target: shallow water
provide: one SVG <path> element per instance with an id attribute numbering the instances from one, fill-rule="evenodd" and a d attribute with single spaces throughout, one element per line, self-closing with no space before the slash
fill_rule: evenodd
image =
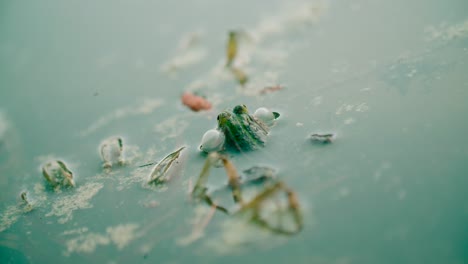
<path id="1" fill-rule="evenodd" d="M 467 113 L 468 79 L 466 72 L 468 60 L 468 4 L 465 0 L 436 1 L 298 1 L 245 1 L 225 2 L 202 0 L 182 4 L 141 1 L 91 1 L 69 2 L 47 0 L 33 3 L 2 1 L 0 8 L 0 263 L 84 262 L 119 263 L 135 262 L 182 263 L 188 262 L 217 263 L 293 262 L 300 263 L 468 263 L 468 209 L 466 192 L 468 169 Z M 194 224 L 208 214 L 209 208 L 188 202 L 187 189 L 196 179 L 205 159 L 197 150 L 203 132 L 215 127 L 217 112 L 243 102 L 252 110 L 264 106 L 282 113 L 265 148 L 251 153 L 232 155 L 232 161 L 240 171 L 256 165 L 269 165 L 278 170 L 278 176 L 298 193 L 304 214 L 305 230 L 292 237 L 275 236 L 217 212 L 200 238 L 188 243 Z M 186 145 L 180 173 L 163 189 L 141 187 L 151 169 L 136 166 L 159 160 L 182 145 Z M 230 29 L 244 29 L 252 36 L 241 43 L 240 64 L 251 79 L 243 89 L 224 70 L 224 51 L 227 34 Z M 45 188 L 39 166 L 50 157 L 62 158 L 75 174 L 76 188 L 57 192 Z M 113 168 L 110 174 L 103 173 L 98 147 L 103 140 L 114 135 L 123 136 L 127 166 Z M 201 91 L 214 105 L 213 111 L 193 113 L 180 104 L 179 97 L 184 90 Z M 326 145 L 313 144 L 306 137 L 316 132 L 337 133 L 336 142 Z M 26 213 L 20 205 L 19 194 L 27 189 L 36 209 Z M 213 169 L 209 184 L 215 187 L 226 183 L 223 169 Z M 255 95 L 262 87 L 276 84 L 285 85 L 284 89 L 264 96 Z M 192 46 L 177 47 L 187 37 L 196 36 L 199 41 Z"/>

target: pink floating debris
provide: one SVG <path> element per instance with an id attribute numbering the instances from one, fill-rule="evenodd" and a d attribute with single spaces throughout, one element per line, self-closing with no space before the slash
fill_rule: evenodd
<path id="1" fill-rule="evenodd" d="M 280 85 L 275 85 L 273 86 L 268 86 L 263 88 L 260 92 L 261 96 L 262 95 L 269 93 L 275 92 L 283 89 L 284 87 Z"/>
<path id="2" fill-rule="evenodd" d="M 182 103 L 188 107 L 193 111 L 197 112 L 201 110 L 207 110 L 211 109 L 212 106 L 210 102 L 208 101 L 203 97 L 194 94 L 189 92 L 184 92 L 181 98 Z"/>

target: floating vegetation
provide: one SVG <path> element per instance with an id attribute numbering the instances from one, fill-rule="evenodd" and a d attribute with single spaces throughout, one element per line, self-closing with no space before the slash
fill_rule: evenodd
<path id="1" fill-rule="evenodd" d="M 247 75 L 244 71 L 239 68 L 237 68 L 231 67 L 230 70 L 234 77 L 241 86 L 244 86 L 247 82 L 249 79 Z"/>
<path id="2" fill-rule="evenodd" d="M 228 39 L 226 49 L 226 63 L 225 67 L 229 69 L 233 76 L 241 86 L 244 86 L 247 82 L 249 78 L 245 72 L 237 66 L 233 66 L 234 62 L 238 56 L 239 52 L 239 41 L 242 36 L 247 37 L 247 34 L 245 32 L 237 31 L 230 31 L 228 34 Z"/>
<path id="3" fill-rule="evenodd" d="M 259 94 L 264 95 L 270 93 L 276 92 L 282 90 L 284 87 L 280 85 L 276 85 L 272 86 L 269 86 L 265 87 L 261 90 L 260 90 Z"/>
<path id="4" fill-rule="evenodd" d="M 268 178 L 268 182 L 260 192 L 250 200 L 245 200 L 242 194 L 242 185 L 240 178 L 234 165 L 227 157 L 216 153 L 211 153 L 208 157 L 203 167 L 196 184 L 192 192 L 192 198 L 197 201 L 202 201 L 206 203 L 211 207 L 227 214 L 231 214 L 240 216 L 248 222 L 276 234 L 287 235 L 291 235 L 295 234 L 301 230 L 303 225 L 302 215 L 298 199 L 294 191 L 285 185 L 287 184 L 274 178 L 274 170 L 267 167 L 254 167 L 246 171 L 250 174 L 254 176 L 253 180 L 264 180 Z M 228 182 L 234 202 L 241 206 L 237 211 L 231 212 L 223 206 L 218 204 L 213 201 L 206 185 L 211 167 L 217 160 L 221 160 L 225 169 L 228 178 Z M 284 197 L 279 197 L 282 192 Z M 199 233 L 202 231 L 198 231 L 194 233 Z"/>
<path id="5" fill-rule="evenodd" d="M 203 137 L 201 149 L 206 152 L 216 151 L 223 149 L 222 143 L 225 137 L 225 143 L 227 147 L 240 151 L 246 151 L 258 149 L 260 147 L 265 145 L 269 131 L 269 126 L 255 116 L 250 115 L 245 105 L 238 105 L 231 111 L 227 110 L 220 113 L 217 118 L 218 124 L 217 130 L 222 133 L 224 137 L 218 133 L 211 131 L 212 130 L 207 131 Z M 206 144 L 207 147 L 202 147 Z"/>
<path id="6" fill-rule="evenodd" d="M 0 215 L 0 233 L 7 229 L 13 224 L 18 221 L 21 216 L 33 210 L 37 206 L 41 204 L 46 198 L 36 190 L 36 195 L 39 197 L 35 200 L 30 199 L 27 191 L 22 191 L 19 196 L 20 202 L 14 205 L 8 206 Z M 38 184 L 41 188 L 43 186 Z"/>
<path id="7" fill-rule="evenodd" d="M 203 110 L 207 110 L 211 109 L 212 106 L 210 102 L 205 98 L 196 94 L 189 92 L 184 92 L 181 97 L 181 99 L 182 103 L 193 111 L 197 112 Z"/>
<path id="8" fill-rule="evenodd" d="M 238 49 L 238 33 L 235 31 L 230 31 L 228 34 L 228 39 L 226 49 L 226 67 L 231 67 L 232 64 L 237 55 Z"/>
<path id="9" fill-rule="evenodd" d="M 103 183 L 91 183 L 93 182 L 80 186 L 74 193 L 64 196 L 60 197 L 52 204 L 52 208 L 50 212 L 45 215 L 48 216 L 55 216 L 59 217 L 58 222 L 62 224 L 67 222 L 73 218 L 73 213 L 75 210 L 92 208 L 93 206 L 90 201 L 103 187 Z"/>
<path id="10" fill-rule="evenodd" d="M 123 151 L 123 141 L 121 137 L 112 137 L 103 141 L 100 145 L 99 149 L 101 157 L 103 161 L 103 168 L 110 170 L 114 164 L 122 165 L 124 164 Z"/>
<path id="11" fill-rule="evenodd" d="M 11 205 L 6 208 L 6 209 L 0 216 L 0 232 L 2 232 L 7 229 L 18 220 L 20 216 L 24 213 L 25 213 L 24 207 L 21 205 Z"/>
<path id="12" fill-rule="evenodd" d="M 67 250 L 63 253 L 68 256 L 72 253 L 90 253 L 94 252 L 97 247 L 101 245 L 106 245 L 113 244 L 120 250 L 127 246 L 130 242 L 137 238 L 143 234 L 136 232 L 139 227 L 137 224 L 121 224 L 123 225 L 112 226 L 106 228 L 106 232 L 102 234 L 98 233 L 87 233 L 88 229 L 86 228 L 79 230 L 80 235 L 70 240 L 66 241 L 66 246 Z M 74 234 L 77 232 L 72 232 L 69 234 Z"/>
<path id="13" fill-rule="evenodd" d="M 315 133 L 310 136 L 311 141 L 315 143 L 317 143 L 328 144 L 333 142 L 335 138 L 335 134 L 331 133 L 327 134 L 317 134 Z"/>
<path id="14" fill-rule="evenodd" d="M 162 184 L 170 180 L 172 174 L 168 173 L 168 172 L 171 167 L 172 166 L 174 161 L 177 161 L 182 151 L 186 147 L 182 147 L 177 150 L 173 152 L 168 155 L 158 163 L 156 165 L 152 170 L 149 177 L 148 184 L 152 184 L 157 185 Z M 144 166 L 148 166 L 153 164 L 145 164 L 147 165 L 142 165 Z"/>
<path id="15" fill-rule="evenodd" d="M 67 167 L 63 161 L 59 160 L 54 160 L 48 162 L 42 166 L 42 173 L 44 177 L 47 181 L 52 187 L 66 186 L 70 186 L 72 187 L 76 185 L 73 179 L 73 174 Z"/>

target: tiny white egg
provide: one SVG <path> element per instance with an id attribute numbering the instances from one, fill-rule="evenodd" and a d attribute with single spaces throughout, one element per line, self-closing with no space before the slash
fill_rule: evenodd
<path id="1" fill-rule="evenodd" d="M 253 115 L 258 119 L 265 123 L 266 125 L 271 126 L 274 124 L 276 118 L 277 119 L 279 116 L 279 114 L 275 112 L 273 112 L 266 108 L 262 107 L 256 110 Z"/>
<path id="2" fill-rule="evenodd" d="M 211 129 L 211 130 L 206 131 L 202 138 L 200 149 L 205 152 L 209 153 L 210 152 L 222 150 L 224 146 L 225 138 L 225 134 L 220 131 L 215 129 Z"/>

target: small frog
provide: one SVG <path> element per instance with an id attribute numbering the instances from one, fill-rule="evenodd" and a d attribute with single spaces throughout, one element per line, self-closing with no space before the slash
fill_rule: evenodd
<path id="1" fill-rule="evenodd" d="M 218 130 L 224 133 L 227 146 L 238 150 L 239 151 L 246 151 L 258 149 L 261 146 L 265 145 L 269 131 L 269 127 L 254 116 L 250 115 L 245 105 L 237 105 L 232 112 L 228 110 L 224 111 L 218 115 L 217 119 L 218 121 Z"/>

